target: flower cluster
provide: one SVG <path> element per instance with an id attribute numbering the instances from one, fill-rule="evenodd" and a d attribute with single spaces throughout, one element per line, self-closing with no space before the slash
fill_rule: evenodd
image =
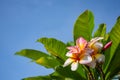
<path id="1" fill-rule="evenodd" d="M 65 62 L 63 66 L 64 67 L 69 66 L 67 65 L 71 64 L 71 70 L 74 71 L 77 69 L 79 64 L 83 64 L 93 68 L 95 68 L 96 64 L 99 63 L 103 63 L 105 60 L 105 56 L 99 52 L 101 52 L 101 50 L 105 49 L 107 45 L 107 48 L 111 45 L 111 42 L 109 42 L 106 46 L 105 44 L 105 48 L 103 46 L 102 42 L 99 41 L 103 39 L 103 37 L 98 37 L 94 38 L 88 42 L 82 37 L 79 38 L 76 40 L 76 45 L 74 46 L 67 47 L 68 51 L 69 50 L 66 54 L 67 57 L 69 57 Z"/>

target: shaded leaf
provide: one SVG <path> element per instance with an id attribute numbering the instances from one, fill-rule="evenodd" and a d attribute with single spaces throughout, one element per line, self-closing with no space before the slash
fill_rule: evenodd
<path id="1" fill-rule="evenodd" d="M 100 24 L 99 27 L 94 34 L 94 37 L 105 37 L 106 31 L 106 24 Z"/>
<path id="2" fill-rule="evenodd" d="M 80 76 L 86 80 L 87 73 L 84 68 L 83 65 L 79 65 L 78 69 L 76 70 L 77 74 L 78 72 Z"/>
<path id="3" fill-rule="evenodd" d="M 21 79 L 24 80 L 51 80 L 51 77 L 49 76 L 35 76 L 37 77 L 32 77 Z"/>
<path id="4" fill-rule="evenodd" d="M 94 17 L 91 11 L 87 10 L 81 14 L 77 19 L 74 25 L 74 31 L 73 29 L 74 36 L 73 34 L 74 38 L 74 40 L 75 42 L 77 38 L 82 37 L 89 41 L 90 40 L 92 36 L 92 32 L 94 27 Z"/>
<path id="5" fill-rule="evenodd" d="M 62 42 L 53 38 L 47 38 L 43 37 L 45 38 L 41 38 L 37 40 L 37 41 L 42 43 L 45 47 L 48 52 L 54 56 L 60 58 L 58 59 L 65 60 L 66 59 L 65 55 L 67 50 L 66 47 L 66 45 Z"/>
<path id="6" fill-rule="evenodd" d="M 71 42 L 67 42 L 67 46 L 75 46 L 74 42 L 70 41 Z"/>
<path id="7" fill-rule="evenodd" d="M 58 73 L 66 78 L 68 78 L 68 80 L 71 79 L 72 80 L 76 80 L 80 79 L 83 80 L 87 80 L 85 78 L 81 76 L 78 72 L 74 71 L 71 71 L 70 67 L 68 66 L 64 68 L 62 66 L 58 66 L 57 68 L 56 66 L 56 72 L 58 72 Z M 84 73 L 83 72 L 83 74 L 84 74 Z"/>
<path id="8" fill-rule="evenodd" d="M 38 76 L 25 78 L 22 80 L 65 80 L 65 77 L 64 77 L 60 75 L 56 72 L 53 72 L 52 74 L 44 76 Z"/>
<path id="9" fill-rule="evenodd" d="M 110 64 L 111 65 L 116 65 L 114 66 L 109 67 L 109 73 L 110 71 L 109 77 L 110 79 L 114 77 L 120 70 L 120 43 L 119 46 L 118 46 L 114 56 Z"/>
<path id="10" fill-rule="evenodd" d="M 117 52 L 116 52 L 118 45 L 119 47 L 120 39 L 120 17 L 118 17 L 116 24 L 115 24 L 110 33 L 110 40 L 112 41 L 112 45 L 110 51 L 110 53 L 104 53 L 108 56 L 109 54 L 109 60 L 107 61 L 107 65 L 105 67 L 104 71 L 107 76 L 106 75 L 106 79 L 111 75 L 109 74 L 114 72 L 109 72 L 109 67 L 111 67 L 111 63 L 113 63 L 110 61 L 116 62 L 112 60 L 114 59 L 114 58 L 114 54 L 115 56 Z M 113 65 L 113 67 L 114 67 L 114 66 Z M 116 72 L 116 74 L 117 74 L 117 73 Z"/>
<path id="11" fill-rule="evenodd" d="M 61 75 L 57 72 L 52 72 L 54 73 L 50 74 L 50 76 L 52 79 L 59 80 L 65 80 L 65 77 Z"/>

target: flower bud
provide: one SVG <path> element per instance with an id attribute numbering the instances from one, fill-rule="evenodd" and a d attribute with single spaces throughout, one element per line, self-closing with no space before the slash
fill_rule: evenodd
<path id="1" fill-rule="evenodd" d="M 103 51 L 107 49 L 112 45 L 112 41 L 108 42 L 103 48 Z"/>

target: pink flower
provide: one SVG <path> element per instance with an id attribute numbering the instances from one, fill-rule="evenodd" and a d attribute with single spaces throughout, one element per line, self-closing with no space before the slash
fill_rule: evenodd
<path id="1" fill-rule="evenodd" d="M 81 36 L 80 38 L 76 40 L 76 44 L 77 45 L 68 47 L 66 48 L 70 50 L 66 53 L 67 58 L 68 57 L 69 57 L 65 62 L 63 66 L 64 67 L 69 66 L 67 65 L 71 64 L 71 70 L 74 71 L 77 69 L 79 64 L 83 64 L 93 68 L 95 68 L 97 63 L 99 63 L 99 64 L 104 62 L 105 60 L 105 56 L 102 54 L 101 53 L 102 50 L 105 50 L 110 47 L 112 43 L 111 41 L 107 43 L 103 48 L 103 46 L 102 42 L 99 41 L 103 39 L 103 37 L 96 37 L 90 40 L 92 41 L 88 42 L 83 38 Z"/>
<path id="2" fill-rule="evenodd" d="M 63 66 L 64 67 L 69 66 L 67 65 L 71 64 L 71 70 L 74 71 L 78 68 L 78 64 L 80 63 L 81 64 L 87 64 L 91 62 L 92 61 L 92 57 L 90 55 L 93 51 L 92 50 L 87 48 L 87 44 L 88 44 L 86 40 L 84 38 L 80 37 L 80 38 L 76 40 L 76 46 L 67 47 L 70 51 L 67 52 L 66 56 L 69 57 L 65 62 Z"/>

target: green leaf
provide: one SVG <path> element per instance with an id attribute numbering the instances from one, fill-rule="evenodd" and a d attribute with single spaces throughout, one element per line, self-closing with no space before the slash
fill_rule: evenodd
<path id="1" fill-rule="evenodd" d="M 36 62 L 36 63 L 41 65 L 47 68 L 56 68 L 54 67 L 60 65 L 60 63 L 53 57 L 43 52 L 35 50 L 29 49 L 25 49 L 23 50 L 22 50 L 18 52 L 15 53 L 18 55 L 23 56 L 31 59 Z"/>
<path id="2" fill-rule="evenodd" d="M 58 61 L 54 58 L 52 56 L 44 57 L 45 56 L 42 57 L 37 60 L 36 59 L 36 63 L 46 67 L 47 68 L 54 68 L 59 65 L 60 65 L 59 61 Z"/>
<path id="3" fill-rule="evenodd" d="M 60 75 L 56 72 L 53 72 L 52 74 L 44 76 L 38 76 L 25 78 L 22 80 L 65 80 L 65 77 L 64 77 Z"/>
<path id="4" fill-rule="evenodd" d="M 120 70 L 120 43 L 119 46 L 118 46 L 113 58 L 110 64 L 111 65 L 116 65 L 114 66 L 109 67 L 109 72 L 108 71 L 109 76 L 110 79 L 114 77 L 116 75 L 117 75 Z M 110 75 L 109 73 L 110 72 Z"/>
<path id="5" fill-rule="evenodd" d="M 61 75 L 57 72 L 52 72 L 54 73 L 50 74 L 50 76 L 52 79 L 59 80 L 65 80 L 65 77 Z"/>
<path id="6" fill-rule="evenodd" d="M 77 38 L 82 37 L 89 41 L 90 40 L 92 36 L 92 32 L 94 27 L 94 17 L 91 11 L 87 10 L 81 14 L 76 21 L 74 25 L 74 31 L 73 29 L 74 36 L 74 40 L 75 42 Z"/>
<path id="7" fill-rule="evenodd" d="M 80 76 L 86 80 L 86 77 L 87 73 L 84 68 L 83 65 L 79 65 L 78 69 L 76 70 L 77 74 L 78 72 Z"/>
<path id="8" fill-rule="evenodd" d="M 38 76 L 34 77 L 32 77 L 21 79 L 24 80 L 51 80 L 50 76 Z"/>
<path id="9" fill-rule="evenodd" d="M 67 50 L 66 47 L 67 47 L 66 44 L 65 44 L 62 42 L 53 38 L 47 38 L 43 37 L 45 38 L 41 38 L 37 40 L 37 41 L 42 43 L 48 52 L 52 55 L 62 60 L 65 60 L 66 59 L 65 55 Z"/>
<path id="10" fill-rule="evenodd" d="M 94 37 L 105 37 L 106 31 L 106 24 L 100 24 L 99 27 L 94 34 Z"/>
<path id="11" fill-rule="evenodd" d="M 119 53 L 117 52 L 116 51 L 119 45 L 120 41 L 120 17 L 118 17 L 116 24 L 115 24 L 110 33 L 110 40 L 112 41 L 112 45 L 110 51 L 110 53 L 106 53 L 104 54 L 108 56 L 109 54 L 109 60 L 107 61 L 107 65 L 105 67 L 104 71 L 106 75 L 106 79 L 109 78 L 110 74 L 115 72 L 110 72 L 109 69 L 110 71 L 109 67 L 111 67 L 111 63 L 113 62 L 113 63 L 117 61 L 114 61 L 114 56 Z M 114 66 L 113 65 L 113 67 L 114 67 Z M 117 74 L 117 73 L 116 72 L 116 74 Z"/>
<path id="12" fill-rule="evenodd" d="M 76 80 L 81 79 L 82 80 L 86 80 L 84 77 L 77 72 L 75 71 L 71 71 L 70 67 L 69 66 L 64 68 L 62 66 L 58 66 L 57 68 L 56 66 L 56 72 L 58 72 L 58 73 L 66 78 L 68 78 L 68 80 L 71 79 L 72 80 Z M 83 72 L 83 74 L 84 74 L 84 73 Z"/>
<path id="13" fill-rule="evenodd" d="M 40 59 L 38 58 L 45 56 L 49 56 L 43 52 L 37 50 L 29 49 L 24 49 L 20 51 L 15 53 L 17 55 L 23 56 L 29 58 L 33 60 L 35 60 Z"/>
<path id="14" fill-rule="evenodd" d="M 67 45 L 68 46 L 75 46 L 74 42 L 73 41 L 67 42 L 66 46 Z"/>

